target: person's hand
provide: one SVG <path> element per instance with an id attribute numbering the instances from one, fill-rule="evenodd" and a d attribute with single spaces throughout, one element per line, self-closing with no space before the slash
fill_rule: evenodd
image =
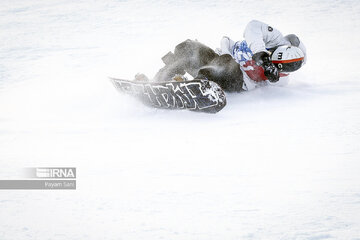
<path id="1" fill-rule="evenodd" d="M 265 76 L 267 77 L 270 82 L 277 82 L 279 79 L 279 72 L 275 65 L 270 61 L 270 55 L 268 52 L 262 51 L 261 52 L 255 53 L 252 57 L 252 58 L 255 62 L 256 65 L 263 67 Z"/>
<path id="2" fill-rule="evenodd" d="M 275 82 L 279 81 L 280 75 L 279 77 L 279 72 L 275 65 L 271 62 L 267 63 L 264 63 L 263 69 L 264 67 L 264 73 L 266 77 L 267 77 L 270 82 Z"/>

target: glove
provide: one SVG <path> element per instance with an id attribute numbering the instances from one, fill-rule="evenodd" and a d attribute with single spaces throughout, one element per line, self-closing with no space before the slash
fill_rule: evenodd
<path id="1" fill-rule="evenodd" d="M 279 79 L 279 72 L 275 65 L 270 61 L 270 55 L 268 52 L 262 51 L 261 52 L 255 53 L 252 57 L 252 58 L 255 62 L 256 65 L 260 66 L 264 69 L 264 73 L 270 82 L 277 82 Z"/>
<path id="2" fill-rule="evenodd" d="M 279 77 L 279 72 L 276 66 L 271 62 L 270 61 L 267 65 L 266 62 L 263 67 L 264 69 L 264 73 L 266 77 L 267 77 L 270 82 L 275 82 L 279 81 L 280 75 Z"/>

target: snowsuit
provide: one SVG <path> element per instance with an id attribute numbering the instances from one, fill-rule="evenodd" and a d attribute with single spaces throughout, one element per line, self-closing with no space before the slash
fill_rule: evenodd
<path id="1" fill-rule="evenodd" d="M 212 49 L 197 41 L 187 40 L 177 45 L 175 49 L 174 54 L 170 52 L 162 58 L 166 66 L 159 71 L 155 77 L 155 81 L 167 81 L 177 74 L 182 76 L 186 72 L 196 78 L 204 78 L 216 82 L 221 86 L 223 90 L 230 92 L 236 92 L 254 89 L 256 86 L 270 84 L 282 85 L 288 83 L 288 74 L 280 73 L 280 80 L 274 84 L 268 81 L 261 66 L 257 66 L 252 59 L 253 54 L 262 51 L 273 51 L 277 47 L 283 45 L 291 45 L 299 47 L 304 53 L 306 62 L 306 50 L 304 46 L 296 35 L 292 34 L 283 37 L 279 31 L 266 24 L 256 20 L 249 22 L 245 30 L 244 35 L 245 40 L 236 42 L 227 37 L 222 37 L 221 44 L 220 55 L 216 54 Z"/>

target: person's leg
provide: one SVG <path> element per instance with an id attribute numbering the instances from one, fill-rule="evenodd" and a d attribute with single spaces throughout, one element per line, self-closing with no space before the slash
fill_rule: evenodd
<path id="1" fill-rule="evenodd" d="M 239 92 L 244 90 L 242 89 L 243 83 L 243 74 L 240 68 L 240 66 L 229 54 L 225 54 L 217 57 L 211 61 L 208 65 L 204 66 L 200 69 L 196 78 L 201 79 L 207 79 L 216 82 L 224 91 L 233 92 Z"/>
<path id="2" fill-rule="evenodd" d="M 154 80 L 157 81 L 169 81 L 176 75 L 184 75 L 186 71 L 191 75 L 195 77 L 197 75 L 200 68 L 208 64 L 215 58 L 218 56 L 212 49 L 196 41 L 190 40 L 186 40 L 175 47 L 174 55 L 170 52 L 163 57 L 162 59 L 166 65 L 155 75 Z"/>

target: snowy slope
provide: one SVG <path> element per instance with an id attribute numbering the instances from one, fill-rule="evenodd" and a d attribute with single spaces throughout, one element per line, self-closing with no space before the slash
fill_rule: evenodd
<path id="1" fill-rule="evenodd" d="M 360 3 L 354 0 L 332 1 L 260 1 L 153 1 L 137 0 L 131 1 L 3 0 L 0 6 L 0 179 L 12 179 L 23 167 L 56 166 L 76 166 L 78 171 L 76 191 L 0 191 L 0 239 L 235 239 L 360 239 L 360 79 L 359 75 Z M 108 80 L 108 76 L 131 78 L 139 71 L 151 76 L 163 65 L 160 58 L 182 40 L 195 38 L 213 48 L 217 47 L 222 35 L 241 40 L 244 27 L 252 19 L 258 19 L 273 25 L 285 34 L 296 32 L 304 42 L 308 51 L 308 63 L 304 68 L 291 75 L 291 83 L 286 87 L 268 87 L 241 94 L 227 94 L 228 106 L 216 115 L 202 114 L 185 111 L 166 111 L 147 108 L 129 98 L 119 95 Z"/>

